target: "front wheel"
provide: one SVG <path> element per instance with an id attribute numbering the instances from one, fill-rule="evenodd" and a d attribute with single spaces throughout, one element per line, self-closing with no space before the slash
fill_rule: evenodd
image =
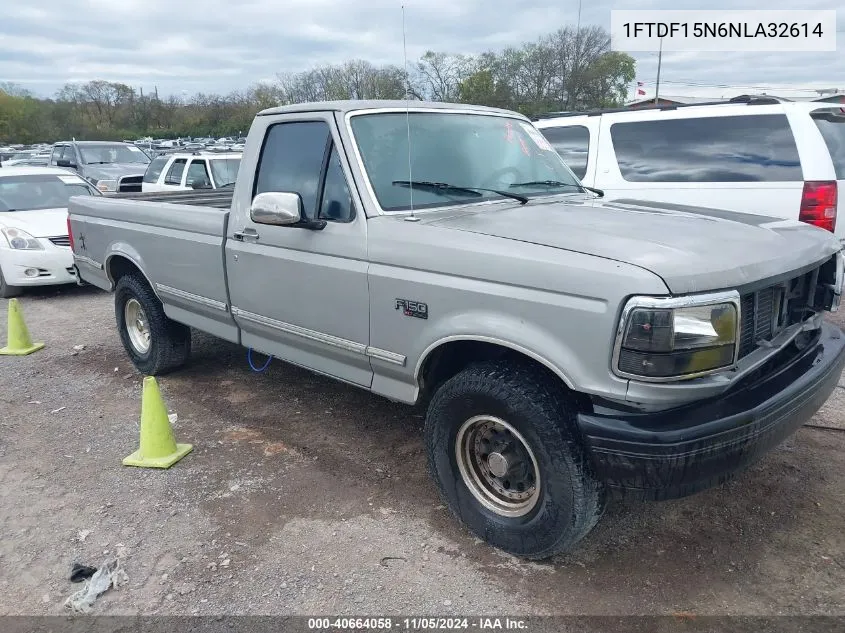
<path id="1" fill-rule="evenodd" d="M 184 325 L 171 320 L 165 315 L 163 306 L 144 279 L 133 275 L 127 275 L 120 278 L 115 288 L 115 313 L 118 328 L 123 345 L 136 369 L 145 375 L 159 375 L 177 368 L 185 363 L 190 355 L 191 343 L 190 328 Z"/>
<path id="2" fill-rule="evenodd" d="M 495 361 L 471 365 L 446 382 L 437 390 L 429 406 L 425 428 L 429 465 L 442 496 L 452 511 L 472 532 L 492 545 L 517 556 L 539 559 L 570 549 L 594 527 L 603 512 L 605 492 L 601 483 L 595 479 L 575 427 L 574 409 L 562 386 L 540 369 L 531 366 Z"/>
<path id="3" fill-rule="evenodd" d="M 22 292 L 22 288 L 16 286 L 12 286 L 7 284 L 4 275 L 3 277 L 2 269 L 0 269 L 0 298 L 11 298 L 19 296 Z"/>

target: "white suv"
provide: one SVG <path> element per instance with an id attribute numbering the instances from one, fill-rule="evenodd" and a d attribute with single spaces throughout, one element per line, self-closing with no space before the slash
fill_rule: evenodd
<path id="1" fill-rule="evenodd" d="M 780 102 L 771 98 L 708 104 L 551 115 L 535 124 L 585 185 L 604 190 L 608 199 L 633 199 L 691 205 L 800 220 L 831 230 L 845 243 L 845 217 L 837 223 L 837 212 L 845 213 L 845 108 L 817 102 Z"/>
<path id="2" fill-rule="evenodd" d="M 214 189 L 234 185 L 241 160 L 241 153 L 197 153 L 177 153 L 161 155 L 153 159 L 149 165 L 143 178 L 142 192 L 157 192 L 196 189 Z"/>

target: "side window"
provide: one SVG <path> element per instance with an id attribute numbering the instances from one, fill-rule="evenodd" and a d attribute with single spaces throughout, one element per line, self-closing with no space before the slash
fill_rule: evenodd
<path id="1" fill-rule="evenodd" d="M 57 162 L 62 156 L 63 151 L 65 146 L 55 146 L 53 149 L 50 160 L 50 163 L 54 165 L 58 163 Z"/>
<path id="2" fill-rule="evenodd" d="M 160 177 L 161 173 L 169 159 L 167 156 L 159 156 L 150 162 L 143 178 L 143 182 L 150 183 L 156 183 Z"/>
<path id="3" fill-rule="evenodd" d="M 611 138 L 622 177 L 628 182 L 719 182 L 802 181 L 803 175 L 795 141 L 786 116 L 777 114 L 765 115 L 753 115 L 613 123 L 610 129 Z"/>
<path id="4" fill-rule="evenodd" d="M 543 134 L 567 165 L 579 179 L 583 179 L 586 173 L 590 138 L 588 127 L 577 125 L 572 126 L 554 127 L 540 129 Z"/>
<path id="5" fill-rule="evenodd" d="M 332 221 L 347 222 L 352 220 L 353 214 L 352 199 L 336 148 L 332 144 L 332 149 L 327 162 L 323 189 L 318 218 Z"/>
<path id="6" fill-rule="evenodd" d="M 300 194 L 303 204 L 303 215 L 310 219 L 314 219 L 317 208 L 319 184 L 325 158 L 325 154 L 330 134 L 328 124 L 322 121 L 310 122 L 278 123 L 268 130 L 260 157 L 253 195 L 265 192 L 294 192 Z"/>
<path id="7" fill-rule="evenodd" d="M 821 133 L 832 158 L 837 179 L 841 180 L 845 179 L 845 115 L 828 112 L 822 113 L 814 113 L 812 117 L 816 125 Z M 842 191 L 839 196 L 843 195 Z"/>
<path id="8" fill-rule="evenodd" d="M 74 164 L 77 163 L 76 154 L 72 145 L 68 145 L 64 147 L 64 150 L 62 155 L 62 159 L 67 160 Z"/>
<path id="9" fill-rule="evenodd" d="M 191 162 L 188 168 L 185 185 L 189 187 L 200 188 L 211 188 L 211 183 L 206 165 L 206 161 L 203 159 L 196 159 Z"/>
<path id="10" fill-rule="evenodd" d="M 165 178 L 164 184 L 177 185 L 181 185 L 182 176 L 186 163 L 186 159 L 176 159 L 171 166 Z"/>

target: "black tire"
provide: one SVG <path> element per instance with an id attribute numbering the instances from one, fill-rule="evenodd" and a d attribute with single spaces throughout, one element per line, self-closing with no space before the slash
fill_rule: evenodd
<path id="1" fill-rule="evenodd" d="M 429 466 L 443 499 L 454 514 L 475 534 L 497 548 L 524 558 L 541 559 L 570 549 L 594 527 L 604 511 L 605 487 L 593 476 L 588 458 L 575 425 L 575 409 L 563 386 L 541 369 L 525 364 L 517 364 L 501 361 L 490 361 L 471 365 L 444 383 L 435 393 L 428 408 L 425 429 Z M 493 416 L 505 421 L 519 433 L 536 459 L 539 481 L 535 505 L 523 516 L 503 516 L 480 503 L 465 481 L 457 464 L 456 443 L 459 430 L 466 422 L 479 415 Z"/>
<path id="2" fill-rule="evenodd" d="M 0 298 L 13 298 L 19 296 L 23 291 L 22 287 L 8 285 L 6 282 L 1 269 L 0 270 Z"/>
<path id="3" fill-rule="evenodd" d="M 165 314 L 162 304 L 145 280 L 139 276 L 129 274 L 120 278 L 116 285 L 115 296 L 115 314 L 119 333 L 124 347 L 136 369 L 143 374 L 153 376 L 163 374 L 178 368 L 189 359 L 191 348 L 191 337 L 190 328 L 168 318 Z M 149 333 L 149 349 L 144 352 L 138 351 L 131 341 L 126 322 L 125 313 L 126 304 L 134 298 L 140 305 L 146 316 Z"/>

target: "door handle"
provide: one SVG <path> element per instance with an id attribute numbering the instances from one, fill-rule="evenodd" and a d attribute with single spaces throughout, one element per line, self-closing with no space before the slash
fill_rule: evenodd
<path id="1" fill-rule="evenodd" d="M 238 241 L 256 241 L 259 239 L 259 235 L 255 229 L 249 228 L 245 228 L 240 231 L 233 232 L 233 238 Z"/>

